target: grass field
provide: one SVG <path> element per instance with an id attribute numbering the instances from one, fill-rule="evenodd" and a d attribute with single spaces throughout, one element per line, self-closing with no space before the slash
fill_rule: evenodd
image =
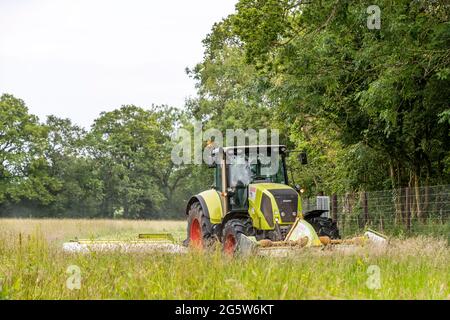
<path id="1" fill-rule="evenodd" d="M 61 243 L 74 237 L 97 238 L 128 238 L 138 233 L 162 231 L 172 232 L 178 240 L 184 239 L 186 222 L 166 221 L 57 220 L 36 220 L 0 219 L 0 299 L 7 299 L 450 299 L 450 252 L 447 241 L 435 238 L 419 237 L 407 239 L 391 239 L 391 245 L 386 249 L 364 248 L 355 253 L 346 254 L 324 251 L 304 251 L 295 257 L 287 258 L 254 257 L 232 259 L 222 255 L 219 249 L 206 253 L 171 254 L 139 253 L 112 253 L 68 254 L 61 251 Z M 80 271 L 80 289 L 68 289 L 67 282 L 70 276 L 67 270 L 70 266 L 77 266 Z M 366 284 L 373 284 L 373 270 L 379 270 L 379 289 Z"/>

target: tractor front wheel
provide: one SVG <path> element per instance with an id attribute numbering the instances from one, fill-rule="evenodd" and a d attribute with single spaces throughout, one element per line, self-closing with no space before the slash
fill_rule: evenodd
<path id="1" fill-rule="evenodd" d="M 253 235 L 253 227 L 251 219 L 232 219 L 227 221 L 224 227 L 222 232 L 222 236 L 223 250 L 225 254 L 230 255 L 234 255 L 239 249 L 239 245 L 240 237 L 243 235 L 249 236 Z"/>

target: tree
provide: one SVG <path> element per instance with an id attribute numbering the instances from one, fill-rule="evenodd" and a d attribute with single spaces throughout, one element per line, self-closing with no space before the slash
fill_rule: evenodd
<path id="1" fill-rule="evenodd" d="M 171 200 L 171 196 L 177 186 L 184 177 L 183 172 L 174 168 L 170 158 L 171 142 L 171 136 L 178 113 L 173 109 L 166 107 L 153 107 L 148 111 L 132 105 L 126 105 L 117 110 L 103 113 L 94 123 L 89 138 L 91 142 L 90 150 L 95 160 L 99 162 L 102 181 L 103 181 L 105 194 L 102 211 L 111 216 L 116 212 L 123 210 L 123 216 L 127 218 L 153 216 L 164 208 L 164 201 Z"/>
<path id="2" fill-rule="evenodd" d="M 45 152 L 46 158 L 50 164 L 49 173 L 52 177 L 58 181 L 59 187 L 55 195 L 55 200 L 50 207 L 46 209 L 48 214 L 59 216 L 83 217 L 84 216 L 98 216 L 102 214 L 100 211 L 100 204 L 103 198 L 103 183 L 99 176 L 99 166 L 91 156 L 87 153 L 86 142 L 86 131 L 78 126 L 72 124 L 69 119 L 61 119 L 54 116 L 48 116 L 46 123 L 46 127 L 48 131 L 48 146 Z"/>
<path id="3" fill-rule="evenodd" d="M 28 201 L 30 205 L 46 205 L 54 201 L 53 192 L 58 186 L 57 182 L 52 177 L 48 175 L 48 164 L 44 156 L 44 151 L 46 147 L 46 139 L 47 131 L 45 127 L 40 125 L 37 117 L 29 114 L 25 103 L 21 100 L 7 94 L 3 94 L 0 98 L 0 203 L 4 208 L 11 204 L 17 203 L 21 200 Z"/>

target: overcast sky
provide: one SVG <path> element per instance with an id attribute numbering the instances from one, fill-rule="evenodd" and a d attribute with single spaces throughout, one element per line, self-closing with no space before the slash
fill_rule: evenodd
<path id="1" fill-rule="evenodd" d="M 236 0 L 53 0 L 0 0 L 0 94 L 9 93 L 24 100 L 32 113 L 38 115 L 42 121 L 49 114 L 71 118 L 75 123 L 88 127 L 101 111 L 111 110 L 125 104 L 134 104 L 144 107 L 154 104 L 168 104 L 179 108 L 183 107 L 185 98 L 195 94 L 194 83 L 185 73 L 185 68 L 193 66 L 202 59 L 203 50 L 201 41 L 210 30 L 213 24 L 234 11 Z"/>

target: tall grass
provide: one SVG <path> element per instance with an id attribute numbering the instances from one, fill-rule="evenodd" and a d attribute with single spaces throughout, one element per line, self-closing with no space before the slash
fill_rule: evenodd
<path id="1" fill-rule="evenodd" d="M 393 239 L 390 246 L 384 249 L 367 247 L 348 253 L 324 250 L 305 250 L 290 258 L 256 257 L 230 259 L 222 255 L 220 247 L 205 253 L 191 252 L 187 254 L 123 253 L 118 252 L 81 254 L 68 254 L 61 251 L 61 243 L 77 235 L 81 237 L 129 237 L 132 233 L 162 231 L 175 232 L 178 239 L 184 237 L 184 222 L 156 221 L 22 220 L 0 220 L 0 297 L 4 299 L 450 299 L 450 252 L 446 241 L 435 238 L 421 237 L 406 239 Z M 81 289 L 70 290 L 66 284 L 70 275 L 65 272 L 70 265 L 77 265 L 81 271 Z M 380 289 L 370 289 L 366 284 L 368 277 L 368 269 L 372 264 L 379 267 L 381 278 Z"/>

